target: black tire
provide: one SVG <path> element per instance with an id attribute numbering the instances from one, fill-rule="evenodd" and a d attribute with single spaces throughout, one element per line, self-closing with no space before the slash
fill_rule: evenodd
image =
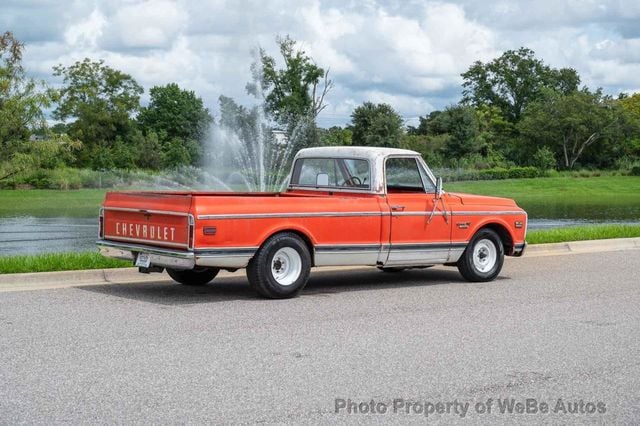
<path id="1" fill-rule="evenodd" d="M 463 277 L 467 280 L 473 282 L 484 282 L 493 280 L 497 277 L 501 270 L 504 262 L 504 249 L 502 241 L 496 232 L 487 228 L 483 228 L 476 233 L 460 258 L 457 263 L 458 268 Z M 495 250 L 495 259 L 493 259 L 492 250 Z M 474 262 L 474 256 L 478 258 Z"/>
<path id="2" fill-rule="evenodd" d="M 166 268 L 166 270 L 169 276 L 175 281 L 181 284 L 193 286 L 201 286 L 210 282 L 215 278 L 219 271 L 219 268 L 207 268 L 197 267 L 190 270 L 179 270 Z"/>
<path id="3" fill-rule="evenodd" d="M 310 274 L 311 260 L 309 249 L 303 240 L 294 233 L 284 232 L 273 236 L 265 242 L 248 264 L 247 271 L 247 276 L 250 284 L 255 291 L 263 297 L 276 299 L 281 298 L 289 298 L 297 296 L 307 283 Z"/>
<path id="4" fill-rule="evenodd" d="M 378 267 L 379 270 L 386 273 L 398 273 L 403 271 L 407 268 L 397 267 Z"/>

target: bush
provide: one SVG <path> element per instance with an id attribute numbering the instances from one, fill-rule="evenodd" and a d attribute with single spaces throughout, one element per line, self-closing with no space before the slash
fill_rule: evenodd
<path id="1" fill-rule="evenodd" d="M 631 168 L 630 173 L 631 176 L 640 176 L 640 165 L 636 165 Z"/>
<path id="2" fill-rule="evenodd" d="M 533 156 L 532 161 L 533 166 L 539 169 L 544 170 L 549 170 L 555 168 L 556 164 L 556 160 L 554 154 L 548 147 L 544 146 L 544 147 L 539 148 Z"/>

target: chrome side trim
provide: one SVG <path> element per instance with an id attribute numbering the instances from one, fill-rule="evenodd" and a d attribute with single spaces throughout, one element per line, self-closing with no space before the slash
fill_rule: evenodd
<path id="1" fill-rule="evenodd" d="M 400 211 L 398 212 L 392 212 L 391 215 L 394 216 L 423 216 L 427 217 L 431 216 L 432 212 L 430 211 Z M 448 211 L 442 212 L 444 211 L 437 211 L 433 213 L 433 216 L 446 216 L 450 214 Z"/>
<path id="2" fill-rule="evenodd" d="M 212 247 L 210 248 L 199 248 L 195 250 L 195 260 L 197 265 L 204 266 L 226 268 L 245 268 L 251 259 L 255 254 L 259 247 Z"/>
<path id="3" fill-rule="evenodd" d="M 287 185 L 289 190 L 302 190 L 306 191 L 327 192 L 352 193 L 377 194 L 370 188 L 365 188 L 347 187 L 350 189 L 345 189 L 337 187 L 333 187 L 329 186 L 325 187 L 307 186 L 303 185 L 291 185 Z"/>
<path id="4" fill-rule="evenodd" d="M 392 213 L 379 211 L 371 211 L 369 212 L 330 212 L 308 213 L 283 212 L 281 213 L 257 213 L 235 214 L 224 214 L 202 215 L 197 216 L 197 220 L 217 220 L 240 219 L 254 219 L 277 218 L 302 218 L 325 217 L 359 217 L 392 216 L 429 216 L 432 212 L 422 211 L 394 212 Z M 497 215 L 513 215 L 524 214 L 524 211 L 461 211 L 447 212 L 437 211 L 433 216 L 445 216 L 449 215 L 458 216 Z"/>
<path id="5" fill-rule="evenodd" d="M 527 214 L 523 211 L 454 211 L 449 214 L 454 216 L 471 215 L 469 216 L 480 215 L 516 215 Z"/>
<path id="6" fill-rule="evenodd" d="M 456 261 L 464 251 L 469 242 L 435 242 L 431 243 L 408 243 L 392 244 L 389 248 L 389 254 L 385 263 L 384 261 L 385 266 L 405 266 L 447 263 L 452 261 Z"/>
<path id="7" fill-rule="evenodd" d="M 189 212 L 177 212 L 173 211 L 155 210 L 142 209 L 132 208 L 108 207 L 102 208 L 106 211 L 116 211 L 133 212 L 142 213 L 159 214 L 177 216 L 182 216 L 184 217 L 189 216 Z"/>
<path id="8" fill-rule="evenodd" d="M 359 265 L 376 265 L 383 246 L 379 244 L 356 244 L 354 245 L 319 245 L 315 247 L 315 254 L 314 258 L 316 266 L 336 266 Z"/>
<path id="9" fill-rule="evenodd" d="M 308 213 L 296 213 L 292 212 L 274 213 L 257 213 L 235 214 L 224 214 L 202 215 L 197 216 L 197 220 L 207 220 L 242 219 L 254 219 L 277 218 L 299 218 L 322 217 L 352 217 L 383 216 L 389 214 L 379 211 L 371 211 L 367 212 L 330 212 Z"/>

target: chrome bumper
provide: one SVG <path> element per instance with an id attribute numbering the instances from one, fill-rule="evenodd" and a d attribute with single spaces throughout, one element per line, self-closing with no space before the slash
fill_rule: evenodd
<path id="1" fill-rule="evenodd" d="M 175 269 L 193 269 L 195 265 L 195 256 L 193 252 L 180 251 L 176 250 L 160 248 L 143 245 L 132 244 L 102 240 L 98 240 L 96 243 L 101 254 L 107 257 L 111 257 L 126 260 L 135 261 L 138 253 L 142 252 L 148 254 L 152 265 Z"/>
<path id="2" fill-rule="evenodd" d="M 528 245 L 529 244 L 525 241 L 524 243 L 515 245 L 512 256 L 519 257 L 523 256 L 526 249 Z"/>

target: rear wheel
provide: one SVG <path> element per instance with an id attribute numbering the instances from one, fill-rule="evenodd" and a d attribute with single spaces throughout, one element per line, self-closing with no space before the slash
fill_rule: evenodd
<path id="1" fill-rule="evenodd" d="M 219 271 L 219 268 L 205 268 L 197 267 L 190 270 L 179 270 L 166 268 L 166 270 L 169 276 L 175 281 L 181 284 L 195 286 L 199 286 L 207 284 L 215 278 Z"/>
<path id="2" fill-rule="evenodd" d="M 266 241 L 249 263 L 247 270 L 247 277 L 254 290 L 264 297 L 271 298 L 288 298 L 297 296 L 307 283 L 310 272 L 311 258 L 308 247 L 302 239 L 293 233 L 281 233 L 273 236 Z"/>
<path id="3" fill-rule="evenodd" d="M 478 282 L 490 281 L 496 278 L 502 268 L 504 260 L 504 248 L 501 240 L 498 234 L 491 229 L 485 228 L 476 233 L 462 255 L 457 264 L 459 270 L 463 277 L 469 281 Z"/>
<path id="4" fill-rule="evenodd" d="M 407 268 L 399 267 L 378 267 L 379 270 L 386 273 L 396 273 L 404 271 Z"/>

